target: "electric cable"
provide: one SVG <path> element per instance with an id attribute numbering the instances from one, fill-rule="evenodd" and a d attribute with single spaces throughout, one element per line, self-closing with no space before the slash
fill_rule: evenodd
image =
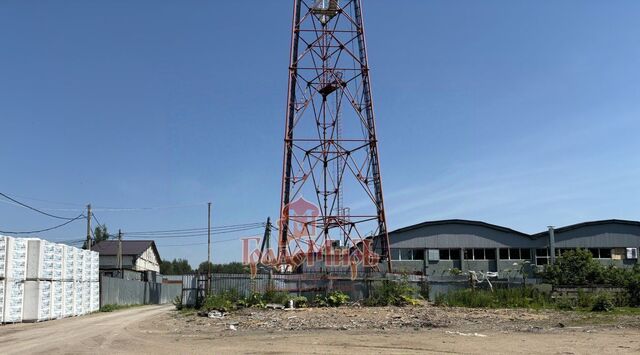
<path id="1" fill-rule="evenodd" d="M 0 233 L 11 234 L 31 234 L 44 232 L 60 228 L 69 224 L 81 218 L 85 217 L 84 213 L 77 216 L 77 217 L 63 223 L 59 225 L 44 229 L 39 230 L 27 231 L 6 231 L 0 230 Z"/>
<path id="2" fill-rule="evenodd" d="M 0 191 L 0 196 L 1 196 L 21 206 L 49 217 L 58 219 L 67 220 L 75 220 L 75 218 L 71 218 L 54 215 L 43 211 L 36 208 L 28 205 L 17 200 L 1 192 Z"/>

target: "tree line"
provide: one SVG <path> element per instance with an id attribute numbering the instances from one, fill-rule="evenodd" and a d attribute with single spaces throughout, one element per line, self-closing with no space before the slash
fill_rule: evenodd
<path id="1" fill-rule="evenodd" d="M 209 263 L 211 266 L 211 273 L 249 273 L 250 271 L 249 267 L 239 262 L 234 262 L 222 264 L 215 264 L 205 261 L 200 263 L 194 270 L 187 260 L 179 258 L 171 261 L 163 259 L 160 265 L 160 274 L 165 275 L 178 275 L 192 273 L 207 273 Z"/>

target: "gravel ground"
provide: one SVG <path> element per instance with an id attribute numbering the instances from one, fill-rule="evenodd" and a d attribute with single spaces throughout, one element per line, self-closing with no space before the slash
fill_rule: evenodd
<path id="1" fill-rule="evenodd" d="M 203 332 L 218 331 L 244 332 L 260 330 L 273 331 L 337 330 L 342 331 L 365 330 L 440 329 L 458 332 L 496 331 L 501 332 L 556 332 L 566 330 L 575 330 L 592 331 L 598 329 L 640 329 L 640 315 L 605 314 L 543 310 L 538 311 L 521 309 L 482 309 L 446 308 L 423 305 L 412 307 L 351 307 L 329 308 L 308 308 L 292 310 L 278 310 L 249 308 L 225 314 L 223 318 L 209 318 L 196 315 L 173 312 L 170 318 L 176 332 L 189 331 Z"/>

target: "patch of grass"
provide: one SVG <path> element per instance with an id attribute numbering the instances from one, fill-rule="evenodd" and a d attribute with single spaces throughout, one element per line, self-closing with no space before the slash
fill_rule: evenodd
<path id="1" fill-rule="evenodd" d="M 109 304 L 102 306 L 99 310 L 99 312 L 111 312 L 130 308 L 144 306 L 143 304 L 122 305 L 110 304 Z"/>
<path id="2" fill-rule="evenodd" d="M 198 311 L 194 308 L 190 307 L 184 307 L 178 310 L 178 311 L 180 315 L 185 316 L 191 316 L 193 315 Z"/>
<path id="3" fill-rule="evenodd" d="M 533 288 L 527 287 L 525 288 L 497 288 L 492 292 L 488 290 L 479 290 L 467 289 L 451 291 L 445 294 L 440 294 L 436 297 L 435 304 L 441 306 L 467 307 L 474 308 L 527 308 L 538 309 L 551 307 L 551 302 L 548 295 L 540 292 Z"/>

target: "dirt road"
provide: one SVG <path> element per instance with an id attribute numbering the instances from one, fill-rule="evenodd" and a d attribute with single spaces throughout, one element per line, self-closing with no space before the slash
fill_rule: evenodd
<path id="1" fill-rule="evenodd" d="M 145 350 L 137 344 L 144 343 L 137 329 L 139 325 L 148 319 L 163 315 L 170 311 L 174 306 L 147 306 L 109 313 L 98 313 L 85 316 L 38 323 L 28 323 L 0 326 L 0 354 L 64 353 L 107 353 L 117 349 L 117 351 L 130 351 Z"/>
<path id="2" fill-rule="evenodd" d="M 261 324 L 276 318 L 275 324 L 289 320 L 303 319 L 305 324 L 317 318 L 327 320 L 355 319 L 351 313 L 358 314 L 357 319 L 364 319 L 361 309 L 342 309 L 306 310 L 294 316 L 287 312 L 263 311 L 216 320 L 180 314 L 168 306 L 147 306 L 109 313 L 101 313 L 87 316 L 33 324 L 19 324 L 0 327 L 0 354 L 52 353 L 131 354 L 166 354 L 287 353 L 291 354 L 308 353 L 396 353 L 400 354 L 417 353 L 552 353 L 575 354 L 608 353 L 640 353 L 640 333 L 636 327 L 614 325 L 558 328 L 544 325 L 556 322 L 552 319 L 528 330 L 504 326 L 504 320 L 515 315 L 528 318 L 520 321 L 526 324 L 549 315 L 523 311 L 486 311 L 426 309 L 428 311 L 405 309 L 403 317 L 418 312 L 421 318 L 431 312 L 446 312 L 459 321 L 451 321 L 445 327 L 405 327 L 401 321 L 395 328 L 392 324 L 398 321 L 398 309 L 371 309 L 365 310 L 377 317 L 391 319 L 386 327 L 378 329 L 373 328 L 347 329 L 347 323 L 334 329 L 311 329 L 300 326 L 287 328 L 277 326 L 271 329 L 256 328 L 256 318 Z M 237 330 L 230 329 L 234 323 Z"/>

